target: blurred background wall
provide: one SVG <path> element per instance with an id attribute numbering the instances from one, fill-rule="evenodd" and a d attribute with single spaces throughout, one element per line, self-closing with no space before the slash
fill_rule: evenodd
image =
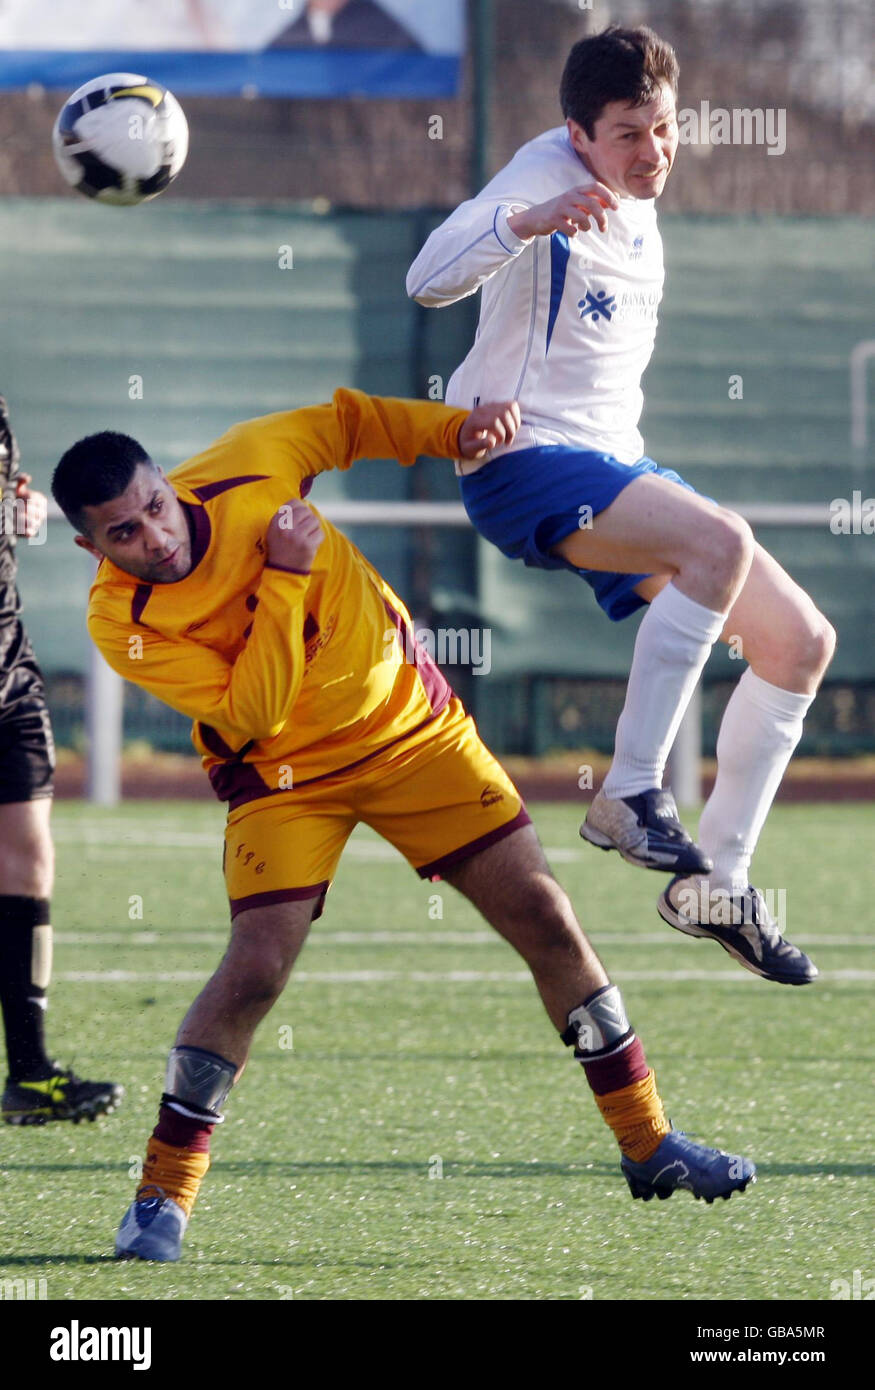
<path id="1" fill-rule="evenodd" d="M 681 65 L 680 106 L 698 109 L 704 99 L 714 108 L 784 107 L 787 112 L 788 143 L 779 165 L 759 147 L 697 147 L 669 184 L 662 203 L 666 211 L 875 214 L 875 91 L 871 82 L 875 13 L 870 0 L 606 0 L 584 7 L 575 0 L 489 0 L 490 34 L 487 166 L 494 172 L 528 137 L 561 122 L 557 91 L 565 54 L 576 39 L 611 24 L 647 23 L 676 47 Z M 454 205 L 468 194 L 475 151 L 473 46 L 478 32 L 479 0 L 468 3 L 468 42 L 460 94 L 453 98 L 392 99 L 340 97 L 303 101 L 256 97 L 188 97 L 185 103 L 195 155 L 168 198 L 323 198 L 347 207 L 385 208 Z M 59 189 L 48 140 L 58 104 L 57 95 L 36 85 L 28 91 L 7 94 L 0 104 L 0 185 L 6 193 L 52 195 Z M 430 115 L 443 118 L 443 137 L 437 150 L 427 131 Z"/>
<path id="2" fill-rule="evenodd" d="M 27 468 L 46 491 L 53 464 L 73 438 L 102 427 L 135 434 L 166 469 L 198 450 L 237 419 L 328 397 L 339 384 L 387 394 L 434 395 L 467 349 L 477 317 L 474 299 L 436 313 L 409 303 L 404 292 L 405 270 L 432 226 L 529 138 L 560 119 L 555 91 L 567 49 L 576 38 L 609 22 L 648 22 L 678 47 L 682 108 L 780 108 L 786 112 L 786 149 L 776 158 L 761 145 L 683 146 L 660 208 L 668 275 L 655 356 L 646 378 L 646 450 L 721 501 L 795 503 L 875 495 L 871 450 L 851 448 L 848 369 L 854 345 L 875 337 L 873 101 L 870 77 L 874 9 L 862 0 L 785 4 L 754 0 L 594 4 L 592 11 L 561 0 L 483 0 L 468 7 L 468 43 L 457 97 L 283 99 L 258 96 L 183 97 L 191 128 L 191 155 L 176 185 L 156 202 L 128 211 L 97 207 L 61 190 L 50 150 L 50 129 L 63 93 L 38 88 L 0 92 L 0 282 L 4 286 L 0 388 L 9 400 Z M 468 530 L 355 528 L 350 532 L 428 627 L 488 626 L 492 634 L 492 672 L 447 671 L 498 751 L 540 754 L 562 747 L 610 749 L 636 624 L 609 625 L 575 578 L 514 567 Z M 840 632 L 829 685 L 811 713 L 802 752 L 841 754 L 875 750 L 874 537 L 778 526 L 761 531 L 761 539 L 812 593 Z M 59 742 L 81 745 L 87 646 L 84 615 L 90 564 L 59 522 L 43 547 L 19 546 L 28 624 L 48 675 Z M 458 496 L 450 464 L 424 460 L 413 471 L 375 462 L 321 482 L 312 498 L 450 500 Z M 126 735 L 167 749 L 188 747 L 188 724 L 129 689 L 126 694 Z M 706 752 L 738 665 L 721 650 L 708 665 L 705 689 Z"/>

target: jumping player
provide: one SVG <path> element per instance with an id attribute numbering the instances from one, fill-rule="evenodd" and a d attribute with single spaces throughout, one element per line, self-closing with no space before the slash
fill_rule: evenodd
<path id="1" fill-rule="evenodd" d="M 672 168 L 678 143 L 676 112 L 678 65 L 673 49 L 649 30 L 612 27 L 573 46 L 561 80 L 560 97 L 566 123 L 529 141 L 475 198 L 462 204 L 429 238 L 407 275 L 407 293 L 423 305 L 440 308 L 483 289 L 476 343 L 447 385 L 447 402 L 461 406 L 512 394 L 521 402 L 522 428 L 482 460 L 457 462 L 464 504 L 475 527 L 508 556 L 545 569 L 570 569 L 586 580 L 612 621 L 649 604 L 639 629 L 611 767 L 580 828 L 583 838 L 640 866 L 675 874 L 657 905 L 662 918 L 686 934 L 714 938 L 749 971 L 786 984 L 807 984 L 818 972 L 803 953 L 782 938 L 748 872 L 759 835 L 834 647 L 835 633 L 811 600 L 758 544 L 741 517 L 696 494 L 678 475 L 644 456 L 638 422 L 643 402 L 640 380 L 653 350 L 664 272 L 654 204 Z M 725 710 L 717 743 L 718 776 L 693 845 L 662 782 L 667 756 L 713 643 L 740 638 L 748 665 Z"/>
<path id="2" fill-rule="evenodd" d="M 620 997 L 581 931 L 566 895 L 552 877 L 519 795 L 428 655 L 415 645 L 405 605 L 351 543 L 301 500 L 317 473 L 365 458 L 394 457 L 407 466 L 420 454 L 473 459 L 517 428 L 514 405 L 482 406 L 470 413 L 435 404 L 375 398 L 339 389 L 332 403 L 244 422 L 166 477 L 129 436 L 104 432 L 77 442 L 61 459 L 53 479 L 53 495 L 77 531 L 76 543 L 102 559 L 89 604 L 89 632 L 111 667 L 194 720 L 193 739 L 218 797 L 228 803 L 224 866 L 232 923 L 228 952 L 184 1019 L 169 1059 L 157 1127 L 149 1141 L 141 1184 L 116 1237 L 119 1256 L 175 1261 L 208 1160 L 209 1139 L 231 1087 L 243 1070 L 255 1029 L 283 989 L 313 919 L 319 916 L 344 845 L 357 821 L 369 824 L 401 851 L 422 878 L 441 876 L 463 893 L 526 960 L 552 1023 L 581 1062 L 602 1114 L 620 1142 L 622 1168 L 634 1196 L 646 1199 L 684 1187 L 708 1201 L 744 1188 L 755 1173 L 749 1162 L 694 1143 L 667 1124 L 655 1084 Z"/>
<path id="3" fill-rule="evenodd" d="M 86 1082 L 48 1057 L 44 1036 L 44 1019 L 52 959 L 51 897 L 53 882 L 53 848 L 49 826 L 53 791 L 54 747 L 42 676 L 20 617 L 20 601 L 16 585 L 15 533 L 34 538 L 46 521 L 46 498 L 29 487 L 31 476 L 21 472 L 19 453 L 5 401 L 0 397 L 0 693 L 0 991 L 8 1073 L 0 1104 L 3 1120 L 11 1124 L 42 1124 L 53 1119 L 78 1121 L 115 1109 L 124 1091 L 112 1082 Z"/>

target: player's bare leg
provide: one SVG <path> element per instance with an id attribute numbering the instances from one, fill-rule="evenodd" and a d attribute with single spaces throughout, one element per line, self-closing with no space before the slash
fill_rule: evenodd
<path id="1" fill-rule="evenodd" d="M 744 1188 L 756 1172 L 749 1161 L 698 1145 L 670 1127 L 641 1043 L 629 1025 L 620 991 L 612 983 L 578 923 L 567 895 L 552 876 L 532 825 L 527 825 L 445 872 L 446 880 L 467 897 L 527 962 L 547 1012 L 563 1041 L 574 1048 L 603 1117 L 616 1136 L 622 1152 L 621 1166 L 635 1198 L 667 1197 L 680 1186 L 709 1201 Z"/>
<path id="2" fill-rule="evenodd" d="M 158 1124 L 149 1141 L 141 1179 L 134 1202 L 124 1217 L 115 1243 L 118 1256 L 166 1261 L 180 1258 L 182 1238 L 201 1183 L 209 1167 L 209 1144 L 213 1129 L 222 1119 L 222 1107 L 232 1086 L 242 1073 L 256 1028 L 282 992 L 307 935 L 318 899 L 314 898 L 250 909 L 235 916 L 226 955 L 183 1019 L 169 1059 Z"/>
<path id="3" fill-rule="evenodd" d="M 711 649 L 746 578 L 752 558 L 754 542 L 748 526 L 740 517 L 663 478 L 645 476 L 634 479 L 589 526 L 564 538 L 553 550 L 579 569 L 669 575 L 650 605 L 637 634 L 624 707 L 617 726 L 613 764 L 589 810 L 580 835 L 603 849 L 617 849 L 629 862 L 665 872 L 707 872 L 712 865 L 706 853 L 693 844 L 680 822 L 672 796 L 661 788 L 666 760 L 682 718 Z"/>
<path id="4" fill-rule="evenodd" d="M 282 992 L 309 931 L 316 900 L 310 899 L 251 909 L 234 918 L 229 945 L 221 963 L 190 1008 L 179 1028 L 175 1046 L 194 1046 L 216 1053 L 236 1063 L 238 1079 L 245 1064 L 255 1030 Z"/>
<path id="5" fill-rule="evenodd" d="M 752 560 L 754 543 L 750 529 L 741 516 L 663 478 L 644 475 L 633 480 L 588 526 L 580 528 L 559 542 L 553 549 L 576 566 L 588 569 L 634 573 L 649 572 L 668 575 L 679 591 L 707 608 L 727 612 L 743 585 Z"/>
<path id="6" fill-rule="evenodd" d="M 739 595 L 730 610 L 720 638 L 725 643 L 741 641 L 741 655 L 760 678 L 779 688 L 804 695 L 815 694 L 831 661 L 835 646 L 835 631 L 810 597 L 760 544 L 756 542 L 752 563 Z M 650 602 L 665 586 L 672 576 L 664 574 L 649 577 L 636 586 L 636 591 Z"/>
<path id="7" fill-rule="evenodd" d="M 42 1124 L 49 1120 L 79 1120 L 112 1110 L 121 1098 L 123 1089 L 110 1082 L 85 1082 L 50 1059 L 45 1048 L 44 1017 L 52 964 L 52 935 L 50 907 L 54 873 L 54 850 L 50 831 L 51 797 L 43 796 L 31 800 L 0 804 L 0 990 L 9 1072 L 2 1099 L 2 1117 L 9 1124 Z"/>
<path id="8" fill-rule="evenodd" d="M 50 830 L 51 797 L 44 797 L 34 800 L 0 805 L 0 892 L 43 898 L 51 896 L 54 876 L 54 853 Z"/>
<path id="9" fill-rule="evenodd" d="M 534 829 L 529 824 L 444 873 L 446 880 L 472 901 L 492 926 L 515 948 L 529 966 L 548 1015 L 560 1034 L 567 1028 L 569 1011 L 610 982 L 608 976 L 578 923 L 567 895 L 552 874 Z"/>
<path id="10" fill-rule="evenodd" d="M 739 962 L 757 974 L 783 983 L 804 984 L 816 978 L 817 970 L 803 953 L 782 939 L 761 894 L 749 885 L 750 863 L 763 826 L 787 766 L 801 736 L 803 721 L 834 652 L 835 632 L 812 600 L 759 544 L 747 578 L 720 636 L 749 663 L 725 709 L 717 744 L 718 772 L 715 786 L 702 814 L 699 841 L 714 863 L 707 878 L 675 877 L 660 899 L 659 909 L 666 921 L 689 934 L 714 936 Z M 644 581 L 637 589 L 645 597 L 654 596 L 669 579 L 661 575 Z"/>

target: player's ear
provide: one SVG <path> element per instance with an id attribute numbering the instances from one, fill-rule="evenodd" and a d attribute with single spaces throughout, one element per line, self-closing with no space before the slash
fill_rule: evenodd
<path id="1" fill-rule="evenodd" d="M 86 551 L 99 561 L 104 558 L 103 553 L 86 537 L 77 533 L 74 537 L 74 543 L 78 546 Z"/>
<path id="2" fill-rule="evenodd" d="M 573 148 L 579 153 L 583 152 L 586 148 L 585 139 L 585 133 L 580 125 L 569 116 L 566 120 L 566 125 Z"/>

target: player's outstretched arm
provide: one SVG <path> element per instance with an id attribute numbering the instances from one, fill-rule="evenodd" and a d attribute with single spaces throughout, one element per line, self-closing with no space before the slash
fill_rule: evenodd
<path id="1" fill-rule="evenodd" d="M 519 405 L 514 401 L 483 403 L 470 412 L 450 409 L 430 402 L 390 398 L 364 397 L 369 404 L 360 417 L 360 435 L 349 451 L 349 458 L 394 456 L 404 465 L 410 465 L 420 455 L 439 457 L 477 459 L 499 444 L 512 442 L 520 424 Z"/>
<path id="2" fill-rule="evenodd" d="M 571 188 L 543 202 L 482 196 L 464 203 L 431 234 L 408 272 L 406 286 L 408 295 L 427 307 L 444 307 L 476 292 L 492 276 L 520 254 L 534 237 L 559 231 L 571 236 L 595 223 L 603 232 L 607 227 L 605 211 L 619 207 L 617 197 L 607 186 L 593 179 L 589 183 Z"/>
<path id="3" fill-rule="evenodd" d="M 334 468 L 347 469 L 358 459 L 396 459 L 404 466 L 413 464 L 418 456 L 457 457 L 458 433 L 469 412 L 436 402 L 370 396 L 358 390 L 339 388 L 330 403 L 269 416 L 237 427 L 253 466 L 281 476 L 294 488 L 305 479 Z"/>
<path id="4" fill-rule="evenodd" d="M 515 234 L 509 227 L 509 219 L 513 213 L 524 210 L 529 204 L 521 199 L 477 198 L 464 203 L 432 232 L 408 271 L 406 285 L 407 295 L 426 307 L 445 307 L 473 294 L 494 274 L 519 256 L 528 244 L 528 239 Z"/>
<path id="5" fill-rule="evenodd" d="M 238 426 L 234 432 L 253 468 L 284 478 L 291 488 L 299 489 L 305 480 L 331 468 L 347 469 L 358 459 L 396 459 L 404 466 L 412 465 L 420 455 L 449 458 L 481 456 L 484 447 L 493 448 L 505 430 L 505 442 L 509 442 L 520 422 L 509 413 L 512 402 L 480 406 L 475 413 L 448 407 L 439 402 L 370 396 L 361 391 L 339 388 L 330 403 L 267 416 Z M 484 429 L 493 423 L 497 438 L 491 445 L 476 444 L 475 453 L 462 452 L 472 446 L 471 429 Z M 476 414 L 477 424 L 460 435 L 471 414 Z"/>

